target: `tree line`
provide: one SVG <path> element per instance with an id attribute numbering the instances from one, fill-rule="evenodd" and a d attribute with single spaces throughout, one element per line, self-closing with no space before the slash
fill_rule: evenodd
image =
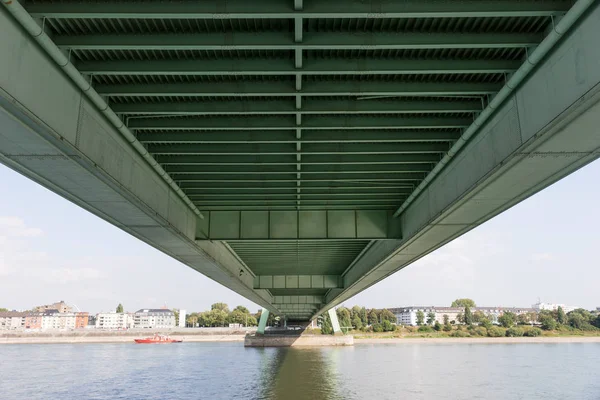
<path id="1" fill-rule="evenodd" d="M 380 332 L 390 332 L 396 330 L 396 317 L 392 312 L 387 309 L 367 309 L 356 305 L 350 309 L 343 306 L 337 308 L 336 311 L 341 330 L 345 332 L 352 330 Z M 323 313 L 319 318 L 322 334 L 333 334 L 333 329 L 330 318 L 328 313 Z"/>
<path id="2" fill-rule="evenodd" d="M 209 311 L 199 312 L 191 312 L 186 318 L 186 327 L 223 327 L 232 324 L 240 324 L 244 326 L 258 326 L 257 322 L 260 318 L 261 312 L 253 314 L 245 307 L 240 305 L 230 311 L 229 306 L 224 303 L 213 303 Z M 267 322 L 269 325 L 273 325 L 275 321 L 275 317 L 271 313 Z"/>

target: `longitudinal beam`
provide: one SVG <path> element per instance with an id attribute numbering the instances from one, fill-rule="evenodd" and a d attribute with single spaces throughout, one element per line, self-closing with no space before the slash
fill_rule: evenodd
<path id="1" fill-rule="evenodd" d="M 477 112 L 483 109 L 481 101 L 477 99 L 469 100 L 418 100 L 384 99 L 358 100 L 354 99 L 342 100 L 329 100 L 306 98 L 302 104 L 302 109 L 297 110 L 293 100 L 264 100 L 222 101 L 211 102 L 207 101 L 179 102 L 116 103 L 110 106 L 115 113 L 127 115 L 165 115 L 169 116 L 206 115 L 289 115 L 300 114 L 305 115 L 322 114 L 326 115 L 337 114 L 378 114 L 451 113 Z"/>
<path id="2" fill-rule="evenodd" d="M 302 152 L 303 156 L 307 154 L 330 154 L 334 155 L 341 154 L 372 154 L 376 155 L 385 154 L 437 153 L 443 153 L 449 150 L 449 145 L 445 143 L 388 143 L 384 144 L 368 143 L 318 144 L 310 143 L 303 145 Z M 146 147 L 151 154 L 180 154 L 213 155 L 283 155 L 296 154 L 295 146 L 290 144 L 262 144 L 258 145 L 246 144 L 205 144 L 194 146 L 187 144 L 174 144 L 170 145 L 150 144 Z"/>
<path id="3" fill-rule="evenodd" d="M 171 174 L 172 178 L 179 183 L 191 182 L 248 181 L 256 180 L 261 181 L 280 181 L 284 182 L 294 180 L 295 174 L 291 173 L 255 174 L 242 174 L 238 172 L 229 172 L 231 173 L 209 174 L 197 173 Z M 411 181 L 420 181 L 425 177 L 425 173 L 419 172 L 397 172 L 375 173 L 367 171 L 359 179 L 372 180 Z M 324 181 L 347 180 L 356 179 L 357 177 L 342 173 L 336 172 L 325 173 L 320 174 L 303 172 L 302 180 L 307 182 L 312 181 Z"/>
<path id="4" fill-rule="evenodd" d="M 392 143 L 409 142 L 434 142 L 455 141 L 461 136 L 458 130 L 450 131 L 409 130 L 387 131 L 383 130 L 365 131 L 358 130 L 338 131 L 334 130 L 314 131 L 305 131 L 301 140 L 296 140 L 294 132 L 282 132 L 278 131 L 264 132 L 262 128 L 256 132 L 232 131 L 186 132 L 140 132 L 137 137 L 139 141 L 151 143 L 280 143 L 362 143 L 388 142 Z M 429 121 L 434 125 L 437 121 L 433 119 Z M 450 127 L 460 127 L 465 126 L 458 124 Z"/>
<path id="5" fill-rule="evenodd" d="M 400 2 L 380 1 L 358 2 L 350 2 L 339 0 L 329 0 L 325 2 L 315 2 L 306 4 L 302 11 L 295 11 L 291 1 L 264 0 L 257 2 L 250 2 L 243 0 L 229 0 L 225 2 L 218 0 L 195 2 L 166 2 L 157 1 L 140 3 L 132 0 L 116 2 L 109 1 L 87 2 L 72 1 L 61 3 L 26 3 L 26 8 L 32 16 L 37 18 L 122 19 L 244 19 L 252 18 L 269 19 L 287 19 L 296 17 L 309 18 L 420 18 L 540 16 L 558 15 L 567 11 L 573 2 L 564 0 L 548 1 L 533 1 L 465 0 L 458 2 L 450 2 L 443 0 L 429 0 L 425 2 L 416 0 L 407 0 Z"/>
<path id="6" fill-rule="evenodd" d="M 264 155 L 259 157 L 252 155 L 237 155 L 233 156 L 217 155 L 182 155 L 176 154 L 172 155 L 160 154 L 156 154 L 154 157 L 156 161 L 162 165 L 215 165 L 219 166 L 228 165 L 296 165 L 296 160 L 294 156 Z M 401 155 L 391 154 L 363 155 L 359 154 L 349 155 L 311 155 L 303 154 L 302 165 L 374 165 L 428 163 L 437 163 L 442 157 L 438 154 L 405 154 Z"/>
<path id="7" fill-rule="evenodd" d="M 285 96 L 294 97 L 298 95 L 305 96 L 374 96 L 478 96 L 497 93 L 502 87 L 501 83 L 443 82 L 387 82 L 383 81 L 317 82 L 308 81 L 304 83 L 301 90 L 297 90 L 291 81 L 267 82 L 247 82 L 243 81 L 233 82 L 223 82 L 152 84 L 99 84 L 94 87 L 99 94 L 107 96 L 170 96 L 193 97 L 211 96 L 220 97 L 280 97 Z"/>
<path id="8" fill-rule="evenodd" d="M 543 35 L 526 33 L 421 33 L 401 32 L 397 33 L 363 32 L 348 33 L 342 32 L 313 33 L 305 35 L 302 42 L 295 42 L 293 35 L 285 32 L 229 32 L 227 33 L 165 34 L 141 35 L 124 34 L 116 35 L 55 35 L 53 40 L 59 48 L 78 50 L 197 50 L 220 51 L 251 50 L 366 50 L 389 49 L 461 49 L 484 48 L 517 48 L 538 45 L 543 39 Z"/>
<path id="9" fill-rule="evenodd" d="M 78 70 L 83 73 L 97 75 L 174 75 L 207 76 L 238 75 L 242 76 L 257 75 L 295 75 L 296 69 L 292 62 L 284 59 L 256 60 L 251 59 L 209 60 L 183 60 L 174 61 L 156 60 L 132 61 L 128 60 L 116 61 L 81 61 L 77 63 Z M 483 73 L 509 73 L 518 69 L 521 64 L 521 60 L 487 60 L 483 59 L 465 60 L 424 60 L 402 59 L 336 59 L 332 60 L 308 59 L 303 62 L 302 75 L 348 75 L 367 74 L 372 75 L 391 74 L 396 75 L 413 74 L 460 74 Z"/>
<path id="10" fill-rule="evenodd" d="M 304 118 L 301 126 L 296 125 L 293 117 L 213 117 L 209 118 L 203 117 L 169 118 L 138 118 L 128 121 L 128 128 L 138 130 L 221 130 L 225 131 L 238 130 L 250 130 L 262 132 L 268 130 L 336 130 L 344 129 L 353 130 L 377 129 L 412 128 L 424 129 L 433 128 L 465 128 L 472 124 L 474 118 L 438 117 L 429 117 L 419 118 L 398 116 L 388 117 L 370 117 L 358 115 L 348 116 L 308 117 Z M 153 136 L 153 140 L 187 142 L 201 139 L 201 133 L 196 135 L 188 132 L 182 133 L 161 133 Z"/>
<path id="11" fill-rule="evenodd" d="M 337 211 L 325 210 L 303 211 L 239 211 L 206 211 L 204 219 L 197 221 L 196 239 L 201 240 L 302 240 L 378 239 L 399 238 L 401 234 L 399 220 L 390 218 L 391 212 L 380 210 L 353 210 Z"/>

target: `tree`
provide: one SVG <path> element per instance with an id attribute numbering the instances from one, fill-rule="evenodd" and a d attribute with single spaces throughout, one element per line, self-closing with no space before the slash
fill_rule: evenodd
<path id="1" fill-rule="evenodd" d="M 567 322 L 567 317 L 562 307 L 559 306 L 557 310 L 557 322 L 561 324 L 566 324 Z"/>
<path id="2" fill-rule="evenodd" d="M 369 323 L 367 311 L 365 307 L 362 307 L 360 313 L 361 323 L 362 321 L 363 326 L 367 326 Z"/>
<path id="3" fill-rule="evenodd" d="M 435 313 L 430 311 L 430 312 L 427 313 L 427 324 L 432 326 L 435 321 Z"/>
<path id="4" fill-rule="evenodd" d="M 517 316 L 517 320 L 518 324 L 522 325 L 526 325 L 530 323 L 529 317 L 528 313 L 522 313 Z"/>
<path id="5" fill-rule="evenodd" d="M 577 329 L 584 329 L 584 328 L 587 324 L 587 322 L 583 316 L 579 313 L 572 312 L 570 313 L 569 314 L 568 321 L 569 325 Z"/>
<path id="6" fill-rule="evenodd" d="M 244 314 L 250 314 L 250 311 L 245 307 L 241 305 L 239 305 L 232 311 L 237 311 L 235 310 L 242 312 Z"/>
<path id="7" fill-rule="evenodd" d="M 482 311 L 478 310 L 473 313 L 473 322 L 477 323 L 481 323 L 482 320 L 486 318 L 486 316 Z"/>
<path id="8" fill-rule="evenodd" d="M 321 314 L 320 318 L 321 322 L 321 333 L 324 334 L 333 334 L 333 329 L 331 321 L 328 312 Z"/>
<path id="9" fill-rule="evenodd" d="M 433 327 L 436 331 L 440 331 L 442 329 L 442 325 L 436 320 L 433 326 Z"/>
<path id="10" fill-rule="evenodd" d="M 355 317 L 360 317 L 361 310 L 362 310 L 360 306 L 356 305 L 352 307 L 351 312 L 351 317 L 353 321 Z"/>
<path id="11" fill-rule="evenodd" d="M 472 326 L 473 322 L 473 314 L 471 313 L 470 306 L 466 305 L 468 306 L 465 306 L 465 311 L 464 316 L 465 322 L 468 326 Z"/>
<path id="12" fill-rule="evenodd" d="M 461 324 L 465 323 L 464 315 L 463 313 L 459 313 L 456 318 L 457 322 Z"/>
<path id="13" fill-rule="evenodd" d="M 7 312 L 10 311 L 6 308 L 0 308 L 0 312 Z"/>
<path id="14" fill-rule="evenodd" d="M 352 326 L 355 328 L 353 329 L 359 330 L 363 328 L 362 322 L 359 316 L 357 315 L 356 314 L 352 320 Z"/>
<path id="15" fill-rule="evenodd" d="M 492 322 L 486 317 L 485 317 L 481 319 L 480 318 L 479 325 L 485 327 L 486 329 L 490 329 L 492 326 Z"/>
<path id="16" fill-rule="evenodd" d="M 368 312 L 368 324 L 371 325 L 378 323 L 379 319 L 379 317 L 376 309 L 370 309 Z"/>
<path id="17" fill-rule="evenodd" d="M 195 327 L 198 322 L 198 314 L 196 313 L 192 313 L 186 317 L 186 326 L 193 327 Z"/>
<path id="18" fill-rule="evenodd" d="M 124 311 L 123 305 L 120 303 L 119 303 L 116 309 L 116 313 L 123 313 Z"/>
<path id="19" fill-rule="evenodd" d="M 443 316 L 443 321 L 444 325 L 449 324 L 449 316 L 445 314 Z"/>
<path id="20" fill-rule="evenodd" d="M 342 306 L 336 309 L 336 313 L 338 317 L 339 323 L 341 328 L 345 328 L 348 329 L 351 325 L 351 313 L 346 307 Z"/>
<path id="21" fill-rule="evenodd" d="M 516 319 L 516 315 L 514 313 L 510 312 L 504 312 L 499 318 L 498 316 L 498 321 L 503 327 L 508 328 L 512 327 L 515 323 Z"/>
<path id="22" fill-rule="evenodd" d="M 176 309 L 171 310 L 173 311 L 175 318 L 175 326 L 179 326 L 179 318 L 180 314 L 178 310 Z"/>
<path id="23" fill-rule="evenodd" d="M 472 308 L 477 306 L 476 305 L 475 303 L 472 299 L 466 298 L 462 298 L 460 299 L 456 299 L 456 300 L 452 302 L 451 307 L 467 307 L 467 306 Z"/>
<path id="24" fill-rule="evenodd" d="M 396 323 L 397 321 L 396 315 L 387 309 L 383 309 L 380 313 L 380 317 L 381 321 L 388 321 L 391 323 Z"/>
<path id="25" fill-rule="evenodd" d="M 424 314 L 420 309 L 416 314 L 416 322 L 419 326 L 423 325 L 424 321 Z"/>
<path id="26" fill-rule="evenodd" d="M 381 325 L 383 327 L 383 331 L 388 332 L 394 331 L 395 330 L 395 326 L 388 320 L 384 320 Z"/>
<path id="27" fill-rule="evenodd" d="M 557 325 L 557 322 L 549 315 L 542 315 L 538 318 L 541 324 L 542 329 L 547 330 L 552 330 L 556 329 Z"/>
<path id="28" fill-rule="evenodd" d="M 215 310 L 219 310 L 223 311 L 227 314 L 229 313 L 229 309 L 227 304 L 225 303 L 215 303 L 211 305 L 211 311 Z"/>

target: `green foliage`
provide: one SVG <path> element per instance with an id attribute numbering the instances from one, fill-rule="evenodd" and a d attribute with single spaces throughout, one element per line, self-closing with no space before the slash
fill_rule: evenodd
<path id="1" fill-rule="evenodd" d="M 123 313 L 124 311 L 123 305 L 120 303 L 119 303 L 116 309 L 116 313 Z"/>
<path id="2" fill-rule="evenodd" d="M 557 310 L 557 322 L 561 324 L 566 324 L 567 322 L 567 317 L 562 307 L 559 306 Z"/>
<path id="3" fill-rule="evenodd" d="M 374 332 L 383 332 L 384 330 L 384 329 L 383 325 L 379 323 L 376 323 L 372 325 L 372 328 Z"/>
<path id="4" fill-rule="evenodd" d="M 499 318 L 498 316 L 498 321 L 503 327 L 508 328 L 509 328 L 515 325 L 516 317 L 515 313 L 509 312 L 504 312 Z"/>
<path id="5" fill-rule="evenodd" d="M 449 323 L 449 316 L 445 314 L 443 316 L 443 321 L 444 325 L 450 324 Z"/>
<path id="6" fill-rule="evenodd" d="M 175 309 L 172 309 L 173 314 L 174 312 L 175 320 L 175 326 L 179 326 L 179 319 L 180 315 L 179 310 Z"/>
<path id="7" fill-rule="evenodd" d="M 432 326 L 435 320 L 435 313 L 433 312 L 428 312 L 427 315 L 427 324 Z"/>
<path id="8" fill-rule="evenodd" d="M 416 314 L 416 322 L 419 326 L 423 325 L 424 321 L 424 314 L 420 309 Z"/>
<path id="9" fill-rule="evenodd" d="M 531 328 L 533 329 L 529 329 L 524 332 L 524 336 L 531 337 L 536 337 L 541 335 L 542 334 L 542 330 L 538 328 Z"/>
<path id="10" fill-rule="evenodd" d="M 452 331 L 452 325 L 449 323 L 445 323 L 443 326 L 443 330 L 446 332 L 448 332 Z"/>
<path id="11" fill-rule="evenodd" d="M 351 315 L 350 310 L 349 310 L 345 307 L 342 306 L 336 309 L 336 315 L 337 313 L 339 323 L 341 328 L 344 329 L 348 330 L 348 329 L 351 325 Z"/>
<path id="12" fill-rule="evenodd" d="M 417 331 L 420 332 L 433 332 L 433 330 L 430 326 L 424 325 L 421 326 L 420 325 Z"/>
<path id="13" fill-rule="evenodd" d="M 329 334 L 329 335 L 333 334 L 333 329 L 331 321 L 328 312 L 321 314 L 321 334 Z"/>
<path id="14" fill-rule="evenodd" d="M 442 327 L 443 326 L 439 323 L 440 322 L 436 320 L 433 326 L 434 330 L 439 331 L 441 331 Z"/>
<path id="15" fill-rule="evenodd" d="M 492 323 L 491 322 L 488 318 L 484 317 L 485 318 L 481 318 L 479 322 L 479 325 L 485 327 L 483 328 L 489 329 L 492 327 Z"/>
<path id="16" fill-rule="evenodd" d="M 352 325 L 354 328 L 354 329 L 358 330 L 362 329 L 363 325 L 361 320 L 358 314 L 356 315 L 355 315 L 352 321 Z"/>
<path id="17" fill-rule="evenodd" d="M 241 305 L 239 305 L 232 311 L 239 311 L 243 313 L 244 314 L 250 314 L 250 311 L 245 307 Z"/>
<path id="18" fill-rule="evenodd" d="M 468 337 L 471 335 L 467 332 L 462 330 L 456 330 L 449 335 L 452 337 Z"/>
<path id="19" fill-rule="evenodd" d="M 396 323 L 397 319 L 395 315 L 390 311 L 387 309 L 383 309 L 380 314 L 380 317 L 381 321 L 388 321 L 391 323 Z"/>
<path id="20" fill-rule="evenodd" d="M 365 307 L 362 307 L 360 313 L 361 323 L 362 321 L 363 326 L 367 326 L 369 323 L 368 315 L 367 311 Z"/>
<path id="21" fill-rule="evenodd" d="M 387 332 L 391 332 L 395 330 L 395 325 L 394 325 L 388 320 L 384 320 L 381 325 L 382 325 L 384 331 Z"/>
<path id="22" fill-rule="evenodd" d="M 505 334 L 504 330 L 498 327 L 492 327 L 489 329 L 487 329 L 487 335 L 490 337 L 501 337 L 505 336 Z"/>
<path id="23" fill-rule="evenodd" d="M 471 299 L 467 298 L 463 298 L 459 299 L 456 299 L 456 300 L 452 302 L 451 307 L 472 307 L 470 308 L 476 307 L 476 306 L 475 302 Z"/>
<path id="24" fill-rule="evenodd" d="M 470 330 L 471 334 L 471 335 L 478 336 L 483 336 L 483 337 L 487 336 L 487 330 L 485 327 L 481 326 L 477 326 Z"/>
<path id="25" fill-rule="evenodd" d="M 547 330 L 555 330 L 557 327 L 557 323 L 551 316 L 547 315 L 543 315 L 539 318 L 541 325 L 542 329 Z"/>
<path id="26" fill-rule="evenodd" d="M 483 320 L 488 318 L 486 316 L 482 311 L 478 310 L 473 313 L 473 322 L 476 323 L 481 323 L 482 321 Z"/>
<path id="27" fill-rule="evenodd" d="M 473 315 L 471 311 L 469 305 L 465 306 L 465 310 L 464 315 L 465 323 L 470 326 L 473 324 Z"/>
<path id="28" fill-rule="evenodd" d="M 376 309 L 370 309 L 368 312 L 368 324 L 371 325 L 377 324 L 379 321 L 379 317 L 378 313 Z"/>
<path id="29" fill-rule="evenodd" d="M 585 319 L 581 314 L 571 312 L 568 318 L 568 322 L 571 327 L 578 329 L 584 329 L 582 328 L 586 325 L 586 321 Z"/>
<path id="30" fill-rule="evenodd" d="M 227 324 L 240 324 L 245 325 L 248 317 L 250 313 L 245 313 L 242 311 L 236 308 L 227 316 L 226 321 Z"/>
<path id="31" fill-rule="evenodd" d="M 459 313 L 457 316 L 457 321 L 462 324 L 466 323 L 465 322 L 464 315 L 463 313 Z"/>
<path id="32" fill-rule="evenodd" d="M 506 330 L 506 336 L 509 337 L 521 337 L 525 334 L 524 333 L 523 329 L 515 327 L 511 327 Z"/>
<path id="33" fill-rule="evenodd" d="M 211 311 L 216 310 L 224 311 L 225 313 L 229 313 L 229 309 L 227 304 L 225 303 L 215 303 L 211 305 Z"/>

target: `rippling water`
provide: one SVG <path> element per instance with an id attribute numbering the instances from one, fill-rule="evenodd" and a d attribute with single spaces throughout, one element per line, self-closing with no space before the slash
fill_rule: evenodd
<path id="1" fill-rule="evenodd" d="M 0 345 L 0 399 L 8 399 L 263 399 L 466 399 L 558 399 L 600 400 L 600 344 L 593 343 L 577 344 L 403 344 L 359 345 L 348 348 L 278 349 L 244 348 L 241 343 L 184 343 L 175 345 L 96 344 L 24 345 Z"/>

